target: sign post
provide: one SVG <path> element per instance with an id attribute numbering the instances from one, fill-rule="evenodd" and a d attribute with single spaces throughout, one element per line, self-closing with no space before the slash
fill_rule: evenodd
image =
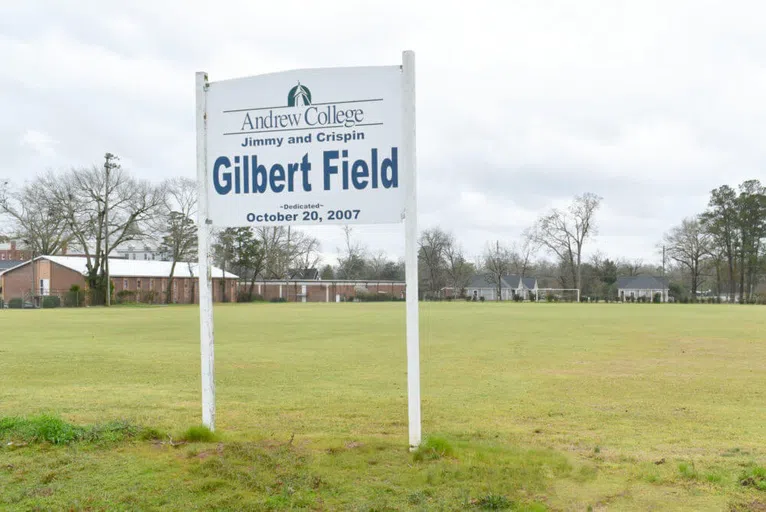
<path id="1" fill-rule="evenodd" d="M 199 71 L 196 75 L 196 111 L 198 210 L 198 266 L 200 317 L 201 366 L 202 392 L 202 423 L 213 431 L 215 427 L 215 395 L 214 372 L 214 343 L 211 262 L 209 257 L 211 229 L 210 225 L 208 196 L 209 180 L 207 160 L 207 129 L 208 125 L 207 110 L 207 96 L 208 84 L 207 73 Z"/>
<path id="2" fill-rule="evenodd" d="M 405 235 L 406 322 L 406 337 L 407 355 L 409 444 L 412 450 L 421 444 L 421 415 L 419 347 L 419 305 L 418 258 L 417 197 L 415 107 L 415 79 L 414 52 L 408 51 L 403 53 L 403 64 L 402 68 L 403 78 L 402 84 L 403 112 L 402 125 L 403 163 L 406 170 Z"/>
<path id="3" fill-rule="evenodd" d="M 244 227 L 405 223 L 407 388 L 408 392 L 409 442 L 412 449 L 421 443 L 417 241 L 417 209 L 414 52 L 405 51 L 401 65 L 293 70 L 209 83 L 206 73 L 197 73 L 197 161 L 199 205 L 199 271 L 203 423 L 213 430 L 215 423 L 215 401 L 211 271 L 209 257 L 211 227 Z"/>

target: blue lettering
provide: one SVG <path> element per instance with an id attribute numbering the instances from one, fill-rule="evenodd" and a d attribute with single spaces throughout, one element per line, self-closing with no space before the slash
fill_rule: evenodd
<path id="1" fill-rule="evenodd" d="M 256 155 L 252 155 L 252 181 L 253 193 L 264 193 L 266 189 L 267 185 L 267 172 L 265 166 L 258 164 L 257 157 Z"/>
<path id="2" fill-rule="evenodd" d="M 368 184 L 369 169 L 367 164 L 364 160 L 359 160 L 355 161 L 352 167 L 352 181 L 355 188 L 360 190 L 366 188 Z"/>
<path id="3" fill-rule="evenodd" d="M 240 161 L 240 157 L 235 155 L 234 160 L 235 167 L 234 168 L 234 188 L 235 194 L 241 194 L 240 173 L 240 166 L 239 168 Z"/>
<path id="4" fill-rule="evenodd" d="M 312 188 L 308 178 L 309 178 L 308 173 L 311 169 L 311 164 L 308 160 L 308 154 L 305 154 L 302 160 L 300 165 L 300 169 L 303 174 L 303 187 L 304 191 L 311 192 Z"/>
<path id="5" fill-rule="evenodd" d="M 231 162 L 227 157 L 222 156 L 217 158 L 214 164 L 213 174 L 214 188 L 219 195 L 225 195 L 229 193 L 232 187 L 231 178 L 231 173 L 228 171 L 221 171 L 221 167 L 227 169 L 231 167 Z"/>
<path id="6" fill-rule="evenodd" d="M 386 158 L 381 161 L 381 182 L 384 188 L 394 188 L 398 187 L 398 149 L 394 146 L 391 150 L 391 158 Z"/>
<path id="7" fill-rule="evenodd" d="M 270 185 L 273 192 L 278 193 L 283 192 L 285 185 L 277 182 L 283 182 L 285 179 L 285 171 L 283 167 L 279 164 L 274 164 L 271 168 L 270 180 Z M 290 190 L 291 191 L 293 190 L 291 185 Z M 292 185 L 292 180 L 290 184 Z"/>
<path id="8" fill-rule="evenodd" d="M 339 151 L 324 151 L 323 155 L 324 171 L 324 190 L 330 190 L 330 174 L 338 174 L 338 167 L 335 165 L 331 165 L 331 161 L 337 159 L 339 155 Z"/>

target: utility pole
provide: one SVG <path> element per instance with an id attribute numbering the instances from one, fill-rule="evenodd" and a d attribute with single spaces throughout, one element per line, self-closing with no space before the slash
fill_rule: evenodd
<path id="1" fill-rule="evenodd" d="M 108 308 L 111 304 L 111 288 L 109 264 L 109 210 L 110 178 L 110 172 L 112 168 L 116 168 L 118 164 L 112 162 L 118 158 L 110 153 L 106 153 L 104 166 L 105 172 L 104 222 L 105 226 L 105 233 L 104 266 L 106 278 L 106 291 L 105 304 Z"/>

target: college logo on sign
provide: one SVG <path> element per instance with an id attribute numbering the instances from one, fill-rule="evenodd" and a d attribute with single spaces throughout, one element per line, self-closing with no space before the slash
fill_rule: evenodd
<path id="1" fill-rule="evenodd" d="M 305 86 L 299 83 L 291 89 L 288 94 L 288 107 L 305 106 L 311 105 L 311 91 Z"/>

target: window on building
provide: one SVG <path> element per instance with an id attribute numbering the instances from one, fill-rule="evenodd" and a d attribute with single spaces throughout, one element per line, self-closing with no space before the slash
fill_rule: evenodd
<path id="1" fill-rule="evenodd" d="M 155 285 L 154 279 L 150 279 L 149 282 L 149 289 L 152 290 L 154 289 L 154 285 Z"/>
<path id="2" fill-rule="evenodd" d="M 125 290 L 129 289 L 129 284 L 128 279 L 124 279 L 123 282 L 123 289 Z"/>
<path id="3" fill-rule="evenodd" d="M 137 282 L 137 290 L 141 290 L 142 282 L 141 284 L 141 279 L 137 279 L 136 284 Z"/>

